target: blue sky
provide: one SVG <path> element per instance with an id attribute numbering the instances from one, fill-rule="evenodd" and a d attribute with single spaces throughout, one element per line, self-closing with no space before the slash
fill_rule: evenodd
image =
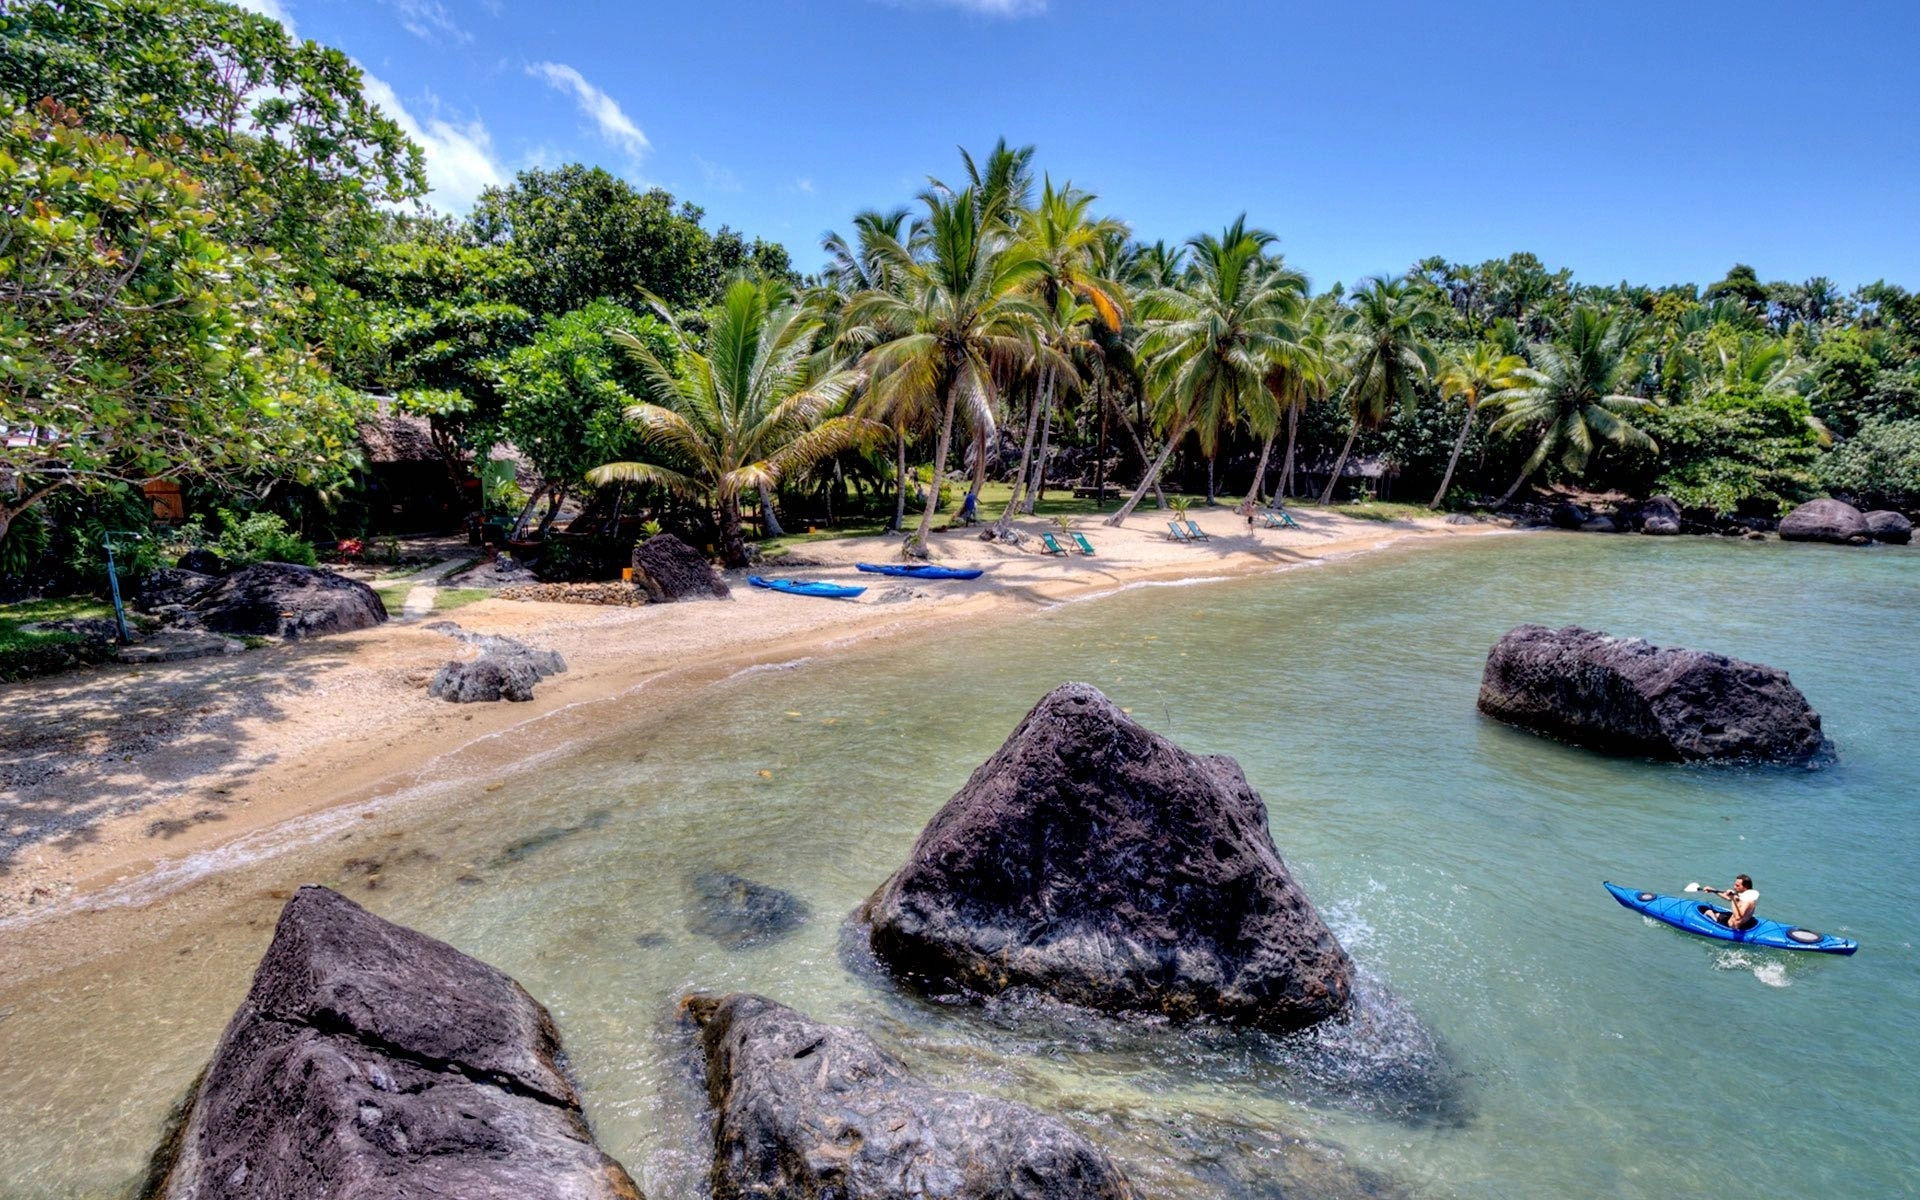
<path id="1" fill-rule="evenodd" d="M 1437 254 L 1467 262 L 1526 249 L 1588 281 L 1712 282 L 1734 261 L 1750 262 L 1764 279 L 1829 275 L 1847 288 L 1880 277 L 1920 287 L 1920 2 L 1619 0 L 1612 3 L 1480 2 L 1138 3 L 1122 0 L 711 0 L 670 4 L 515 0 L 246 0 L 360 62 L 374 94 L 427 147 L 436 205 L 461 213 L 481 187 L 529 166 L 584 160 L 698 203 L 718 223 L 784 242 L 804 270 L 819 265 L 819 237 L 861 209 L 906 203 L 929 175 L 958 176 L 957 145 L 984 152 L 998 136 L 1038 145 L 1040 166 L 1091 191 L 1146 239 L 1178 240 L 1247 212 L 1320 287 Z"/>

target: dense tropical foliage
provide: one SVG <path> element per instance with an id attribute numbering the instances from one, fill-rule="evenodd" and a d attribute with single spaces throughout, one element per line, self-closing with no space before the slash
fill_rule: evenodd
<path id="1" fill-rule="evenodd" d="M 937 514 L 993 480 L 1012 485 L 989 534 L 1002 535 L 1054 487 L 1130 491 L 1115 521 L 1152 495 L 1392 496 L 1452 508 L 1525 500 L 1533 488 L 1671 495 L 1697 521 L 1768 517 L 1824 491 L 1891 506 L 1920 503 L 1920 297 L 1884 280 L 1847 292 L 1826 279 L 1769 282 L 1745 264 L 1702 284 L 1589 286 L 1525 253 L 1476 264 L 1425 258 L 1400 275 L 1314 288 L 1246 218 L 1176 245 L 1141 241 L 1088 190 L 1042 174 L 1033 149 L 1001 142 L 899 208 L 867 210 L 823 242 L 823 269 L 803 279 L 783 246 L 704 225 L 699 208 L 580 163 L 524 172 L 455 219 L 423 209 L 423 160 L 340 52 L 291 38 L 272 20 L 209 0 L 27 1 L 0 14 L 0 563 L 10 579 L 73 557 L 76 531 L 142 519 L 138 486 L 177 479 L 202 513 L 275 511 L 310 537 L 356 537 L 378 522 L 354 429 L 373 419 L 424 418 L 451 484 L 483 474 L 485 496 L 519 494 L 496 468 L 513 461 L 550 522 L 564 499 L 612 486 L 737 563 L 752 556 L 746 527 L 867 515 L 901 529 L 918 502 L 908 549 L 924 554 Z"/>

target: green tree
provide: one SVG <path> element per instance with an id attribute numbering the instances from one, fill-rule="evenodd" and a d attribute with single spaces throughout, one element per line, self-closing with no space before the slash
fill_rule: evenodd
<path id="1" fill-rule="evenodd" d="M 1772 514 L 1810 496 L 1818 484 L 1814 473 L 1823 439 L 1814 426 L 1807 401 L 1796 393 L 1742 383 L 1708 392 L 1695 399 L 1648 409 L 1643 420 L 1646 433 L 1657 441 L 1665 468 L 1655 483 L 1656 490 L 1675 499 L 1684 507 L 1728 515 L 1737 513 Z"/>
<path id="2" fill-rule="evenodd" d="M 1320 500 L 1329 504 L 1361 428 L 1378 428 L 1397 404 L 1410 411 L 1418 402 L 1417 385 L 1428 377 L 1437 361 L 1429 338 L 1440 315 L 1424 293 L 1408 281 L 1372 277 L 1353 292 L 1351 338 L 1355 348 L 1343 397 L 1349 416 L 1348 434 Z"/>
<path id="3" fill-rule="evenodd" d="M 1024 355 L 1042 315 L 1025 290 L 1044 264 L 1013 246 L 1003 226 L 989 219 L 972 187 L 955 192 L 936 186 L 920 196 L 926 209 L 924 253 L 914 254 L 904 247 L 890 251 L 895 287 L 865 291 L 853 303 L 850 319 L 873 329 L 880 340 L 861 360 L 869 376 L 869 393 L 883 406 L 916 398 L 932 400 L 938 419 L 931 488 L 910 550 L 924 555 L 950 448 L 956 410 L 962 403 L 991 411 L 997 387 L 995 368 L 1008 369 Z"/>
<path id="4" fill-rule="evenodd" d="M 1911 505 L 1920 495 L 1920 419 L 1891 420 L 1873 417 L 1863 424 L 1855 436 L 1843 442 L 1819 464 L 1820 479 L 1828 489 L 1870 504 Z"/>
<path id="5" fill-rule="evenodd" d="M 608 461 L 588 474 L 596 485 L 620 481 L 656 484 L 689 495 L 711 496 L 720 513 L 722 555 L 730 567 L 748 564 L 741 518 L 741 496 L 776 488 L 781 480 L 843 451 L 877 442 L 885 436 L 885 428 L 859 418 L 838 414 L 856 380 L 850 371 L 816 374 L 811 342 L 819 326 L 779 281 L 742 281 L 732 284 L 711 317 L 704 345 L 677 324 L 668 324 L 678 362 L 670 367 L 645 337 L 624 333 L 615 338 L 642 368 L 644 401 L 627 406 L 624 414 L 656 461 Z"/>
<path id="6" fill-rule="evenodd" d="M 1534 472 L 1556 455 L 1561 466 L 1575 476 L 1584 470 L 1598 441 L 1657 452 L 1656 442 L 1626 418 L 1650 410 L 1650 402 L 1624 392 L 1637 371 L 1633 328 L 1627 322 L 1588 305 L 1574 308 L 1561 339 L 1533 346 L 1533 366 L 1514 372 L 1512 384 L 1484 401 L 1498 413 L 1490 428 L 1496 436 L 1534 439 L 1535 445 L 1514 481 L 1495 506 L 1505 505 Z"/>
<path id="7" fill-rule="evenodd" d="M 198 182 L 123 139 L 86 130 L 72 113 L 48 102 L 32 109 L 0 108 L 0 429 L 0 539 L 18 516 L 63 488 L 84 490 L 184 475 L 223 482 L 265 476 L 326 486 L 343 479 L 352 464 L 357 397 L 332 383 L 293 336 L 293 300 L 272 254 L 239 250 L 214 235 L 222 219 Z"/>
<path id="8" fill-rule="evenodd" d="M 1465 413 L 1445 471 L 1429 507 L 1439 508 L 1444 501 L 1483 397 L 1511 385 L 1517 371 L 1526 365 L 1521 357 L 1505 353 L 1490 343 L 1482 341 L 1457 351 L 1441 363 L 1437 378 L 1441 399 L 1459 396 L 1465 401 Z"/>

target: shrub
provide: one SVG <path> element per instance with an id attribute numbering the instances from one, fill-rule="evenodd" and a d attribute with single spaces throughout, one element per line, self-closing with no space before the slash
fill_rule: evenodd
<path id="1" fill-rule="evenodd" d="M 313 566 L 317 564 L 317 555 L 312 545 L 287 528 L 285 521 L 278 514 L 263 512 L 241 515 L 228 510 L 220 510 L 221 533 L 208 547 L 234 567 L 267 561 Z"/>
<path id="2" fill-rule="evenodd" d="M 1856 436 L 1838 445 L 1821 464 L 1820 479 L 1829 490 L 1853 496 L 1870 503 L 1905 504 L 1920 498 L 1920 419 L 1897 420 L 1873 419 L 1863 423 Z"/>

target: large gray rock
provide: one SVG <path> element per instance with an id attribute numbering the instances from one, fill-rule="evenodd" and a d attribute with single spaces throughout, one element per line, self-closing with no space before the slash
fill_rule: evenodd
<path id="1" fill-rule="evenodd" d="M 1666 496 L 1656 496 L 1624 509 L 1623 513 L 1631 527 L 1640 533 L 1657 536 L 1672 536 L 1682 531 L 1683 513 L 1677 502 Z"/>
<path id="2" fill-rule="evenodd" d="M 1842 544 L 1866 542 L 1868 533 L 1866 521 L 1859 510 L 1841 500 L 1819 499 L 1802 504 L 1781 520 L 1778 531 L 1781 539 L 1791 541 L 1816 541 Z"/>
<path id="3" fill-rule="evenodd" d="M 930 821 L 903 865 L 861 909 L 876 956 L 907 983 L 928 992 L 988 995 L 1027 987 L 1069 1003 L 1116 1013 L 1163 1014 L 1179 1020 L 1206 1016 L 1273 1030 L 1298 1029 L 1342 1012 L 1352 1000 L 1353 964 L 1282 863 L 1269 831 L 1265 806 L 1231 758 L 1195 756 L 1132 721 L 1096 688 L 1066 683 L 1041 700 L 1000 749 Z"/>
<path id="4" fill-rule="evenodd" d="M 1505 634 L 1489 653 L 1478 701 L 1479 710 L 1495 719 L 1600 750 L 1684 761 L 1730 761 L 1808 762 L 1825 756 L 1830 748 L 1822 733 L 1820 718 L 1782 670 L 1695 650 L 1655 647 L 1640 639 L 1623 639 L 1573 626 L 1556 630 L 1525 624 Z"/>
<path id="5" fill-rule="evenodd" d="M 711 1181 L 713 1200 L 759 1197 L 798 1200 L 1118 1200 L 1135 1195 L 1125 1177 L 1103 1154 L 1059 1119 L 1008 1101 L 930 1087 L 910 1076 L 903 1065 L 857 1030 L 821 1024 L 759 995 L 735 994 L 722 997 L 693 995 L 684 1004 L 700 1028 L 709 1097 L 715 1111 Z"/>
<path id="6" fill-rule="evenodd" d="M 436 674 L 429 685 L 429 696 L 457 703 L 484 702 L 503 700 L 522 702 L 532 700 L 535 685 L 541 679 L 568 670 L 565 661 L 557 651 L 532 647 L 511 637 L 475 633 L 461 629 L 457 624 L 448 621 L 432 623 L 424 628 L 444 633 L 478 649 L 479 658 L 469 661 L 448 661 Z"/>
<path id="7" fill-rule="evenodd" d="M 191 1100 L 183 1123 L 158 1156 L 146 1196 L 179 1200 L 641 1200 L 625 1169 L 595 1146 L 575 1087 L 562 1070 L 559 1037 L 547 1011 L 506 975 L 434 939 L 382 920 L 330 890 L 311 886 L 300 889 L 287 904 L 247 996 L 229 1024 Z"/>
<path id="8" fill-rule="evenodd" d="M 1890 510 L 1875 510 L 1864 514 L 1863 519 L 1867 534 L 1876 541 L 1893 544 L 1909 544 L 1912 536 L 1912 523 L 1904 514 Z"/>
<path id="9" fill-rule="evenodd" d="M 149 572 L 141 581 L 139 589 L 140 608 L 150 612 L 164 608 L 187 605 L 213 587 L 219 581 L 215 576 L 184 568 L 166 568 L 162 567 Z"/>
<path id="10" fill-rule="evenodd" d="M 631 561 L 635 584 L 645 590 L 653 603 L 661 603 L 689 599 L 724 598 L 730 595 L 729 585 L 701 553 L 671 534 L 662 533 L 649 538 L 635 547 Z"/>
<path id="11" fill-rule="evenodd" d="M 1548 519 L 1553 526 L 1566 530 L 1578 530 L 1592 516 L 1588 510 L 1570 500 L 1561 500 L 1555 504 L 1550 511 Z"/>
<path id="12" fill-rule="evenodd" d="M 378 594 L 367 585 L 329 571 L 283 563 L 259 563 L 236 570 L 194 597 L 190 606 L 192 622 L 215 632 L 294 639 L 369 628 L 387 620 L 388 615 Z"/>

